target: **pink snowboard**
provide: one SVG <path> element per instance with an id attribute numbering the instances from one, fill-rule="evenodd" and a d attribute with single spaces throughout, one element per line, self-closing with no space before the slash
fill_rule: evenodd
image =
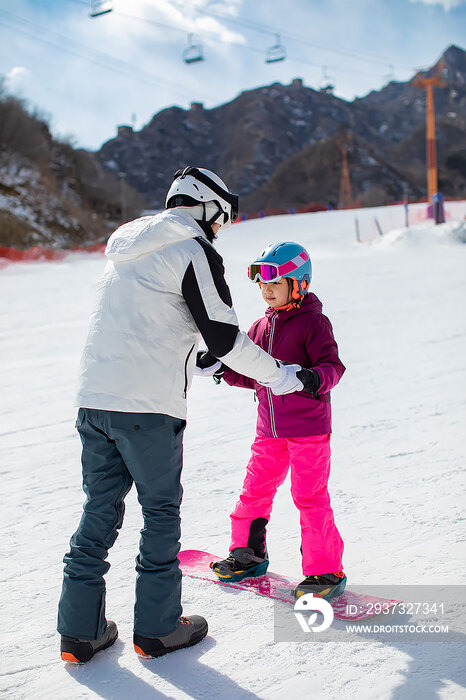
<path id="1" fill-rule="evenodd" d="M 296 600 L 293 595 L 293 591 L 297 584 L 286 578 L 272 573 L 268 573 L 256 578 L 251 578 L 235 583 L 227 583 L 220 580 L 212 571 L 209 566 L 210 562 L 220 560 L 223 558 L 203 551 L 193 550 L 184 550 L 179 553 L 178 557 L 183 575 L 190 577 L 213 582 L 224 586 L 241 590 L 246 590 L 262 596 L 294 604 Z M 342 620 L 359 620 L 368 618 L 381 613 L 393 607 L 401 601 L 377 597 L 345 590 L 343 594 L 329 601 L 333 609 L 335 618 Z"/>

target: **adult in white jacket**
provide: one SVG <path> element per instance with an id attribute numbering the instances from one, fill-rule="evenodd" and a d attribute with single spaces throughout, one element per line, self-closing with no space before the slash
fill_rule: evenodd
<path id="1" fill-rule="evenodd" d="M 211 354 L 238 372 L 268 385 L 277 394 L 300 390 L 304 387 L 296 375 L 299 366 L 282 366 L 249 339 L 240 329 L 224 274 L 223 261 L 212 245 L 218 229 L 228 227 L 238 214 L 238 198 L 230 192 L 220 178 L 208 170 L 189 167 L 177 172 L 167 195 L 166 210 L 154 216 L 145 216 L 122 226 L 111 235 L 106 249 L 107 265 L 98 286 L 97 300 L 81 362 L 77 402 L 79 408 L 77 426 L 82 442 L 83 488 L 87 496 L 79 526 L 72 538 L 66 557 L 58 620 L 63 660 L 84 662 L 117 639 L 116 624 L 105 619 L 105 574 L 110 566 L 105 560 L 123 522 L 124 498 L 135 482 L 145 521 L 136 564 L 137 572 L 134 627 L 135 651 L 146 656 L 157 656 L 200 641 L 207 632 L 207 623 L 201 616 L 181 617 L 181 578 L 177 558 L 180 532 L 179 509 L 181 498 L 182 439 L 186 415 L 186 397 L 195 368 L 198 344 L 202 338 Z"/>

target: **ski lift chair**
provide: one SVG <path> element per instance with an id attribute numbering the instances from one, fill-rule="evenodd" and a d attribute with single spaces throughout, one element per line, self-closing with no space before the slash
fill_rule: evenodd
<path id="1" fill-rule="evenodd" d="M 281 61 L 285 59 L 287 55 L 285 47 L 281 44 L 280 35 L 276 33 L 275 38 L 275 44 L 267 49 L 265 61 L 267 63 L 272 63 Z"/>
<path id="2" fill-rule="evenodd" d="M 91 0 L 91 11 L 89 16 L 92 18 L 111 12 L 113 10 L 112 3 L 108 0 Z"/>
<path id="3" fill-rule="evenodd" d="M 182 56 L 184 61 L 188 64 L 205 60 L 204 58 L 202 44 L 193 44 L 193 35 L 189 33 L 188 38 L 188 47 L 184 51 Z"/>

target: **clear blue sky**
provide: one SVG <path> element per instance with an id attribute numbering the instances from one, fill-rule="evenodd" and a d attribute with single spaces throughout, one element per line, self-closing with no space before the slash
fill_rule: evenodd
<path id="1" fill-rule="evenodd" d="M 322 82 L 334 82 L 336 95 L 348 100 L 384 86 L 389 75 L 398 80 L 408 80 L 418 68 L 430 67 L 451 43 L 464 47 L 466 32 L 466 0 L 113 0 L 113 12 L 93 19 L 89 18 L 90 0 L 0 0 L 0 74 L 6 77 L 7 89 L 48 115 L 54 135 L 74 137 L 77 145 L 95 149 L 115 134 L 116 124 L 133 123 L 138 130 L 158 111 L 173 104 L 187 108 L 192 101 L 203 102 L 207 109 L 231 100 L 241 91 L 276 82 L 289 83 L 294 77 L 302 77 L 306 85 L 318 89 Z M 203 46 L 206 61 L 187 65 L 180 59 L 190 31 Z M 275 43 L 275 33 L 279 33 L 288 56 L 284 62 L 265 64 L 265 49 Z"/>

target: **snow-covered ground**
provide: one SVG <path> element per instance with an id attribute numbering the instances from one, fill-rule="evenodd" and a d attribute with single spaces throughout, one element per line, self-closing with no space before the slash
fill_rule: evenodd
<path id="1" fill-rule="evenodd" d="M 0 272 L 0 464 L 3 494 L 0 521 L 2 548 L 0 689 L 4 698 L 114 699 L 177 698 L 362 698 L 465 698 L 464 645 L 453 643 L 386 643 L 364 639 L 350 643 L 273 643 L 273 604 L 269 600 L 190 579 L 184 580 L 184 612 L 204 614 L 211 625 L 208 638 L 195 647 L 150 661 L 139 660 L 132 648 L 133 569 L 142 519 L 134 492 L 129 493 L 124 527 L 110 555 L 112 566 L 108 576 L 108 617 L 117 621 L 121 636 L 114 646 L 80 668 L 60 662 L 55 624 L 62 569 L 61 559 L 79 519 L 83 499 L 80 482 L 80 443 L 74 429 L 73 391 L 79 358 L 93 301 L 94 286 L 105 264 L 100 256 L 72 255 L 61 263 L 12 264 Z M 464 583 L 464 492 L 466 223 L 398 230 L 370 243 L 356 243 L 353 212 L 326 212 L 245 222 L 222 234 L 218 243 L 243 329 L 264 311 L 258 289 L 246 278 L 246 266 L 269 241 L 296 240 L 309 248 L 314 267 L 313 287 L 331 320 L 347 372 L 333 394 L 334 428 L 331 492 L 336 519 L 345 542 L 344 566 L 351 583 L 396 584 Z M 201 548 L 223 556 L 228 548 L 229 514 L 237 496 L 254 433 L 255 409 L 252 393 L 196 378 L 189 396 L 189 421 L 185 439 L 184 498 L 182 510 L 182 548 Z M 272 570 L 298 579 L 300 573 L 298 517 L 286 481 L 278 494 L 267 533 Z"/>

